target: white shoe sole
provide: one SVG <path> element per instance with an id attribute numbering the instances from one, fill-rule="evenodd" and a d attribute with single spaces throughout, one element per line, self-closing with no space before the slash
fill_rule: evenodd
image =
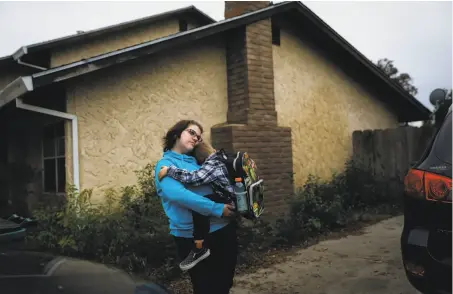
<path id="1" fill-rule="evenodd" d="M 197 259 L 197 261 L 188 265 L 184 266 L 182 266 L 180 265 L 181 270 L 184 271 L 190 270 L 190 269 L 194 267 L 200 262 L 210 256 L 210 250 L 208 249 L 201 257 Z"/>

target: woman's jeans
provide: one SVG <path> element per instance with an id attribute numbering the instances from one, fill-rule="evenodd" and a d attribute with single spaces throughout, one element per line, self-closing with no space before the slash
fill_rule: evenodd
<path id="1" fill-rule="evenodd" d="M 214 232 L 209 234 L 206 240 L 210 250 L 210 256 L 196 265 L 195 267 L 189 270 L 194 294 L 228 294 L 233 284 L 233 279 L 237 260 L 238 248 L 236 229 L 236 223 L 233 221 L 228 225 Z M 185 258 L 193 248 L 193 238 L 174 237 L 178 251 L 178 254 L 181 260 Z"/>

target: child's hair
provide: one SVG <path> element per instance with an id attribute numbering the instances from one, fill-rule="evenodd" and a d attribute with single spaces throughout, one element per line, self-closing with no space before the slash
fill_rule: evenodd
<path id="1" fill-rule="evenodd" d="M 194 155 L 199 165 L 200 164 L 201 165 L 210 155 L 216 151 L 208 142 L 204 141 L 202 141 L 196 145 L 193 151 L 194 151 Z"/>

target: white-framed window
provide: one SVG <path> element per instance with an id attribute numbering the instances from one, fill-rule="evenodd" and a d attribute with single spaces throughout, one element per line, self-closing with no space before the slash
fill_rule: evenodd
<path id="1" fill-rule="evenodd" d="M 43 172 L 43 191 L 46 193 L 65 193 L 66 183 L 65 151 L 65 129 L 64 120 L 56 123 L 50 124 L 45 126 L 43 132 L 42 146 Z"/>

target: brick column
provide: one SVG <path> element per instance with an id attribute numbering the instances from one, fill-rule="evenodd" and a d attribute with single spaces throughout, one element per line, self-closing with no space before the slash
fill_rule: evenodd
<path id="1" fill-rule="evenodd" d="M 216 148 L 224 148 L 227 152 L 242 151 L 247 151 L 256 162 L 260 176 L 265 180 L 265 203 L 267 210 L 266 214 L 279 214 L 286 204 L 293 191 L 293 173 L 292 158 L 291 129 L 286 127 L 269 126 L 235 125 L 227 124 L 220 126 L 214 126 L 211 130 L 212 145 Z"/>
<path id="2" fill-rule="evenodd" d="M 238 151 L 246 151 L 255 159 L 260 173 L 265 182 L 265 192 L 267 211 L 280 211 L 293 191 L 293 180 L 291 129 L 287 127 L 278 127 L 277 122 L 277 113 L 275 109 L 271 20 L 266 19 L 229 32 L 227 36 L 227 70 L 228 92 L 228 111 L 226 124 L 213 127 L 211 131 L 212 144 L 216 148 L 223 148 L 229 152 Z M 225 5 L 225 18 L 232 17 L 269 6 L 269 2 L 261 2 L 243 1 L 239 2 L 227 1 Z"/>

